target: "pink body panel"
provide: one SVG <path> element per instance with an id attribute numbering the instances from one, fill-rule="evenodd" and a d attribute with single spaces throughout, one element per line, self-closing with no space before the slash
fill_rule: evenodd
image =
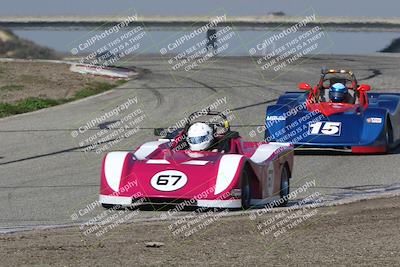
<path id="1" fill-rule="evenodd" d="M 232 140 L 230 153 L 209 152 L 175 151 L 170 149 L 168 143 L 156 142 L 147 143 L 132 152 L 110 152 L 104 157 L 102 165 L 100 195 L 127 198 L 137 198 L 141 197 L 163 199 L 198 199 L 217 200 L 238 199 L 238 195 L 234 197 L 229 194 L 234 189 L 240 189 L 242 171 L 245 166 L 249 169 L 251 187 L 255 198 L 260 199 L 270 197 L 279 192 L 281 172 L 283 165 L 287 164 L 291 173 L 293 164 L 293 147 L 287 144 L 247 142 L 243 142 L 240 137 Z M 267 181 L 268 173 L 273 173 L 273 186 L 271 180 Z M 161 184 L 167 183 L 167 185 L 156 185 Z"/>

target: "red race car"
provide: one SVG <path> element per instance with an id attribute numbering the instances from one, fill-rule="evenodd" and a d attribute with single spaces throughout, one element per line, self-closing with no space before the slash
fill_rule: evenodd
<path id="1" fill-rule="evenodd" d="M 116 151 L 107 153 L 102 161 L 100 195 L 99 200 L 106 209 L 113 206 L 129 206 L 133 204 L 183 204 L 189 206 L 225 208 L 248 208 L 252 206 L 264 205 L 273 201 L 279 200 L 281 205 L 286 205 L 289 192 L 289 180 L 292 176 L 293 164 L 293 146 L 286 143 L 246 142 L 240 137 L 239 133 L 230 129 L 229 123 L 225 115 L 219 112 L 205 111 L 193 113 L 189 116 L 184 127 L 171 133 L 164 129 L 155 129 L 155 135 L 161 136 L 164 132 L 163 139 L 145 143 L 133 151 Z M 189 148 L 187 134 L 191 126 L 195 124 L 199 117 L 203 119 L 208 116 L 213 116 L 212 122 L 204 122 L 212 129 L 214 138 L 212 148 L 202 151 L 194 151 Z"/>

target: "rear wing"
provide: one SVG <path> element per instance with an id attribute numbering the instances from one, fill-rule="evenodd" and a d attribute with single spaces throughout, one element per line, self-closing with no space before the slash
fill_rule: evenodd
<path id="1" fill-rule="evenodd" d="M 178 128 L 174 130 L 166 128 L 155 128 L 154 131 L 154 135 L 162 137 L 166 139 L 175 139 L 175 137 L 184 129 L 182 128 Z"/>
<path id="2" fill-rule="evenodd" d="M 332 69 L 322 68 L 321 71 L 321 76 L 320 80 L 318 84 L 318 87 L 321 88 L 325 77 L 328 74 L 345 74 L 349 75 L 351 82 L 351 87 L 352 89 L 356 89 L 358 87 L 358 83 L 354 74 L 351 70 L 341 69 Z"/>

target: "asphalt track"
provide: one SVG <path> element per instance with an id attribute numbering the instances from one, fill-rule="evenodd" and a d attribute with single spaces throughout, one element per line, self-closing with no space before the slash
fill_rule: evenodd
<path id="1" fill-rule="evenodd" d="M 138 104 L 132 104 L 127 111 L 104 121 L 100 126 L 115 121 L 138 108 L 147 116 L 140 124 L 141 129 L 136 134 L 113 145 L 112 150 L 129 150 L 148 140 L 154 140 L 150 128 L 172 125 L 193 111 L 207 106 L 226 96 L 226 103 L 218 107 L 232 109 L 235 118 L 232 122 L 246 140 L 262 140 L 262 133 L 250 139 L 249 132 L 257 126 L 263 124 L 265 108 L 268 103 L 273 103 L 278 96 L 288 90 L 296 90 L 297 82 L 304 81 L 314 83 L 318 80 L 321 66 L 335 68 L 349 68 L 353 70 L 361 83 L 370 83 L 376 92 L 400 92 L 400 57 L 391 55 L 350 56 L 317 55 L 278 72 L 271 71 L 261 72 L 252 59 L 247 57 L 219 58 L 190 72 L 172 71 L 166 59 L 155 57 L 138 57 L 129 63 L 145 70 L 139 79 L 130 81 L 119 88 L 101 95 L 28 114 L 0 119 L 0 229 L 12 229 L 43 225 L 56 225 L 85 222 L 103 210 L 98 207 L 85 214 L 81 211 L 98 199 L 99 179 L 102 154 L 98 154 L 93 150 L 85 152 L 85 139 L 100 131 L 99 124 L 74 138 L 71 133 L 89 121 L 106 113 L 130 99 L 137 98 Z M 390 190 L 400 182 L 400 150 L 396 149 L 389 155 L 356 156 L 336 154 L 320 155 L 296 155 L 292 189 L 314 179 L 317 186 L 308 192 L 316 191 L 333 199 L 361 193 L 369 190 L 383 192 Z M 157 218 L 161 215 L 159 211 L 144 211 L 137 214 L 136 219 Z"/>

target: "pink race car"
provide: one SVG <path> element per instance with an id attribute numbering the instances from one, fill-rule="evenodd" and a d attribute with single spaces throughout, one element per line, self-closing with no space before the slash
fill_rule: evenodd
<path id="1" fill-rule="evenodd" d="M 100 193 L 99 200 L 103 207 L 123 206 L 123 207 L 140 204 L 169 204 L 216 208 L 248 208 L 252 206 L 260 206 L 279 200 L 281 205 L 286 205 L 289 192 L 289 180 L 292 176 L 293 164 L 293 146 L 286 143 L 246 142 L 239 136 L 238 132 L 231 131 L 228 120 L 224 114 L 219 112 L 205 111 L 194 113 L 190 115 L 184 127 L 171 133 L 164 129 L 155 129 L 155 134 L 160 136 L 164 133 L 163 139 L 145 143 L 133 151 L 117 151 L 106 153 L 102 163 Z M 215 141 L 214 149 L 206 151 L 193 151 L 189 149 L 187 142 L 187 133 L 194 120 L 206 116 L 214 116 L 213 123 L 204 122 L 212 128 Z"/>

